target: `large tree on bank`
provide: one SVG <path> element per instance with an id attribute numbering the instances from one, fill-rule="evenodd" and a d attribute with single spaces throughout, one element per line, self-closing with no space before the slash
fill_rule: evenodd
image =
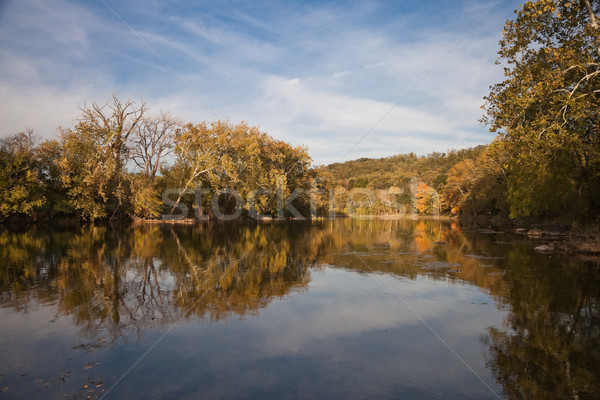
<path id="1" fill-rule="evenodd" d="M 115 94 L 103 105 L 94 102 L 90 107 L 84 106 L 77 125 L 72 129 L 60 129 L 62 152 L 58 163 L 61 171 L 61 180 L 73 207 L 81 218 L 91 221 L 108 217 L 112 218 L 123 211 L 123 205 L 127 202 L 129 186 L 127 180 L 126 164 L 130 159 L 131 137 L 135 135 L 136 129 L 142 122 L 146 112 L 146 104 L 142 101 L 139 106 L 130 100 L 123 102 Z"/>
<path id="2" fill-rule="evenodd" d="M 488 114 L 483 119 L 498 136 L 493 144 L 508 182 L 508 197 L 512 217 L 535 214 L 573 210 L 590 214 L 600 210 L 600 31 L 598 24 L 600 0 L 561 1 L 557 0 L 527 1 L 516 13 L 516 19 L 507 21 L 500 44 L 498 63 L 504 64 L 506 80 L 493 86 L 484 106 Z"/>

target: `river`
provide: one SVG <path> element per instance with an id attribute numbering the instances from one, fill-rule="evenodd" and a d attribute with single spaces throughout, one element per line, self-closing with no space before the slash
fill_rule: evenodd
<path id="1" fill-rule="evenodd" d="M 461 227 L 458 222 L 429 220 L 363 221 L 348 218 L 340 220 L 268 222 L 204 222 L 193 225 L 91 226 L 63 228 L 44 226 L 0 230 L 0 398 L 19 399 L 221 398 L 226 399 L 591 399 L 600 396 L 600 266 L 591 262 L 533 252 L 536 241 L 511 233 L 482 233 L 474 227 Z"/>

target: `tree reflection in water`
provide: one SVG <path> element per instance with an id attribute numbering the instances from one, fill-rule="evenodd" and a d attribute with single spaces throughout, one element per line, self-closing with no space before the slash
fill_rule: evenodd
<path id="1" fill-rule="evenodd" d="M 600 392 L 600 266 L 587 263 L 580 263 L 558 258 L 543 258 L 522 248 L 511 250 L 507 256 L 505 283 L 507 288 L 506 301 L 509 312 L 504 329 L 489 327 L 489 337 L 484 339 L 490 348 L 488 364 L 509 399 L 597 399 Z"/>
<path id="2" fill-rule="evenodd" d="M 143 226 L 120 230 L 96 226 L 88 226 L 74 232 L 53 232 L 35 230 L 19 233 L 2 232 L 0 240 L 4 262 L 0 276 L 2 305 L 26 312 L 30 304 L 57 302 L 59 312 L 73 317 L 82 330 L 82 334 L 93 337 L 102 329 L 108 330 L 113 341 L 133 329 L 141 334 L 143 327 L 153 324 L 172 323 L 184 314 L 208 315 L 213 321 L 235 314 L 255 313 L 273 299 L 283 297 L 292 289 L 304 288 L 309 280 L 308 266 L 314 263 L 315 254 L 291 250 L 293 240 L 309 233 L 305 228 L 296 234 L 285 224 L 262 225 L 230 224 L 216 224 L 211 226 L 199 225 L 191 229 L 173 226 Z"/>
<path id="3" fill-rule="evenodd" d="M 275 299 L 307 289 L 311 270 L 325 266 L 340 267 L 363 273 L 380 272 L 412 279 L 425 275 L 431 279 L 473 285 L 494 298 L 498 307 L 507 311 L 506 325 L 490 327 L 482 339 L 489 348 L 486 362 L 508 399 L 594 398 L 600 391 L 600 322 L 599 318 L 600 276 L 598 265 L 535 254 L 529 246 L 501 244 L 517 238 L 486 235 L 462 229 L 454 222 L 400 220 L 396 221 L 361 221 L 346 219 L 309 222 L 253 222 L 205 223 L 192 226 L 146 225 L 120 229 L 104 226 L 89 226 L 68 230 L 34 228 L 21 232 L 0 231 L 0 305 L 25 313 L 37 304 L 56 304 L 59 314 L 72 316 L 84 336 L 96 337 L 102 329 L 113 341 L 143 334 L 144 327 L 174 323 L 181 317 L 214 320 L 257 313 Z"/>

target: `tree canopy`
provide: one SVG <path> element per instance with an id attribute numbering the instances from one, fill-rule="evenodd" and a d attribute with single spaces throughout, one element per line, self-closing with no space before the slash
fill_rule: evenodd
<path id="1" fill-rule="evenodd" d="M 144 102 L 122 101 L 115 94 L 105 103 L 82 107 L 80 116 L 73 128 L 59 128 L 59 138 L 40 142 L 30 130 L 0 140 L 0 219 L 21 214 L 33 218 L 60 215 L 75 215 L 86 222 L 119 218 L 156 218 L 163 214 L 193 207 L 209 216 L 216 210 L 223 215 L 229 215 L 237 211 L 261 214 L 280 212 L 276 195 L 287 198 L 297 189 L 309 190 L 315 178 L 309 171 L 311 160 L 304 146 L 294 147 L 242 122 L 238 124 L 227 121 L 204 122 L 197 124 L 182 122 L 166 112 L 150 114 Z M 297 198 L 296 206 L 306 208 L 309 200 L 306 196 Z M 241 204 L 231 195 L 234 191 L 244 199 Z M 175 191 L 175 198 L 169 198 L 169 190 Z M 216 194 L 215 207 L 210 206 Z"/>
<path id="2" fill-rule="evenodd" d="M 599 1 L 581 0 L 577 1 L 539 0 L 526 2 L 516 13 L 516 19 L 507 21 L 500 44 L 499 63 L 504 65 L 506 79 L 492 87 L 485 104 L 487 114 L 483 119 L 498 136 L 493 145 L 499 159 L 503 159 L 503 166 L 508 178 L 508 197 L 512 216 L 572 210 L 588 212 L 598 211 L 600 204 L 600 120 L 599 116 L 600 88 L 600 33 L 596 16 L 600 10 Z"/>

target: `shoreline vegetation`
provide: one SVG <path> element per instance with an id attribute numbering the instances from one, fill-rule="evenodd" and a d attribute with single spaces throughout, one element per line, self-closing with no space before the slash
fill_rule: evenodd
<path id="1" fill-rule="evenodd" d="M 560 221 L 560 235 L 541 235 L 549 251 L 596 253 L 600 251 L 600 34 L 595 9 L 587 2 L 527 1 L 506 24 L 500 44 L 498 63 L 505 67 L 505 80 L 492 86 L 483 106 L 486 112 L 482 120 L 496 136 L 492 143 L 466 149 L 420 155 L 412 153 L 377 159 L 365 158 L 313 168 L 307 147 L 294 147 L 242 122 L 219 121 L 195 123 L 182 121 L 165 112 L 150 114 L 144 101 L 120 100 L 115 93 L 105 103 L 84 105 L 74 127 L 59 127 L 56 139 L 42 140 L 29 129 L 0 140 L 0 223 L 18 219 L 47 222 L 56 218 L 73 218 L 84 223 L 126 221 L 137 223 L 196 223 L 186 219 L 200 210 L 210 219 L 262 218 L 296 219 L 302 216 L 362 215 L 367 219 L 396 219 L 405 214 L 428 218 L 439 217 L 467 220 L 484 216 L 510 221 L 518 229 L 527 224 L 528 231 Z M 164 222 L 160 217 L 166 214 L 183 216 L 183 221 Z M 553 241 L 567 232 L 569 238 Z"/>

